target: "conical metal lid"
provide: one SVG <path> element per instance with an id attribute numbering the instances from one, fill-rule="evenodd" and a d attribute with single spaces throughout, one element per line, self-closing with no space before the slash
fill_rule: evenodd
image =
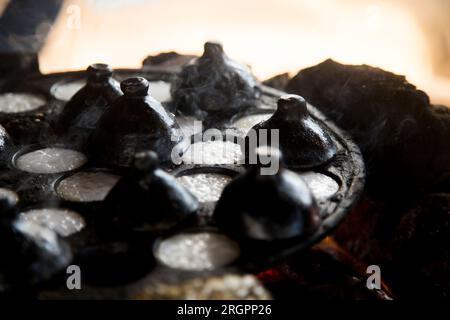
<path id="1" fill-rule="evenodd" d="M 17 210 L 14 204 L 4 197 L 0 201 L 0 250 L 2 257 L 0 261 L 0 291 L 32 285 L 49 279 L 56 274 L 61 271 L 69 264 L 72 259 L 72 254 L 69 245 L 53 231 L 34 222 L 18 219 Z"/>
<path id="2" fill-rule="evenodd" d="M 239 237 L 260 240 L 279 240 L 310 235 L 317 227 L 319 223 L 319 210 L 311 192 L 307 185 L 297 174 L 284 168 L 279 151 L 272 148 L 258 148 L 257 153 L 259 161 L 253 165 L 243 174 L 236 178 L 226 186 L 216 206 L 214 216 L 220 229 Z M 270 159 L 270 163 L 261 160 L 263 158 Z M 271 167 L 277 170 L 263 170 Z"/>
<path id="3" fill-rule="evenodd" d="M 237 112 L 241 112 L 251 106 L 255 105 L 257 99 L 260 95 L 260 91 L 258 83 L 255 78 L 251 73 L 248 67 L 230 59 L 225 54 L 221 44 L 212 42 L 207 42 L 204 46 L 204 52 L 202 56 L 194 60 L 184 67 L 182 71 L 172 84 L 171 91 L 174 105 L 180 112 L 188 115 L 192 115 L 205 120 L 210 123 L 227 121 L 233 115 Z"/>
<path id="4" fill-rule="evenodd" d="M 258 124 L 251 129 L 247 135 L 250 147 L 256 138 L 258 146 L 265 145 L 270 145 L 280 149 L 284 157 L 285 163 L 289 168 L 298 169 L 311 168 L 319 166 L 331 160 L 335 155 L 337 150 L 334 142 L 327 131 L 322 127 L 309 115 L 306 101 L 301 97 L 297 95 L 285 95 L 279 98 L 277 111 L 269 119 Z M 266 133 L 267 139 L 262 139 L 264 132 Z"/>
<path id="5" fill-rule="evenodd" d="M 146 150 L 152 150 L 157 153 L 162 163 L 172 163 L 172 153 L 177 146 L 178 154 L 187 149 L 188 145 L 179 126 L 175 121 L 173 115 L 167 112 L 162 105 L 148 94 L 149 82 L 145 79 L 140 77 L 125 79 L 121 84 L 124 95 L 118 99 L 104 114 L 100 120 L 91 140 L 89 152 L 93 161 L 100 165 L 113 166 L 128 166 L 132 163 L 135 153 Z M 178 149 L 180 143 L 186 146 Z"/>
<path id="6" fill-rule="evenodd" d="M 107 225 L 112 223 L 112 230 L 124 231 L 126 233 L 130 231 L 165 231 L 179 223 L 197 210 L 199 206 L 197 199 L 172 176 L 159 168 L 157 153 L 151 151 L 136 154 L 131 172 L 119 181 L 104 200 L 103 221 L 99 221 L 99 225 L 109 229 Z"/>

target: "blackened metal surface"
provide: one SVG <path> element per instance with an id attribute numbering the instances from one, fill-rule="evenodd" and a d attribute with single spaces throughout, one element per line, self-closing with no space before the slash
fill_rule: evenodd
<path id="1" fill-rule="evenodd" d="M 78 203 L 61 199 L 55 189 L 61 179 L 71 173 L 86 170 L 111 170 L 121 176 L 127 176 L 130 172 L 130 168 L 99 168 L 91 158 L 82 168 L 71 172 L 45 175 L 28 173 L 18 170 L 13 164 L 13 156 L 25 152 L 31 140 L 46 145 L 58 145 L 59 141 L 51 129 L 50 122 L 56 120 L 62 109 L 64 102 L 53 97 L 51 93 L 54 85 L 62 82 L 84 80 L 85 72 L 72 72 L 42 76 L 36 75 L 28 78 L 26 82 L 28 90 L 44 93 L 49 98 L 39 128 L 41 134 L 28 138 L 27 131 L 23 130 L 23 139 L 17 139 L 14 135 L 17 131 L 10 132 L 12 139 L 18 143 L 8 154 L 5 164 L 8 169 L 0 172 L 1 187 L 6 187 L 17 192 L 21 199 L 19 205 L 20 211 L 32 208 L 49 207 L 63 207 L 76 211 L 85 218 L 87 225 L 81 232 L 68 237 L 75 255 L 75 263 L 79 262 L 90 271 L 89 279 L 103 277 L 100 282 L 86 281 L 82 291 L 69 291 L 65 289 L 65 282 L 59 282 L 60 290 L 44 288 L 38 292 L 38 297 L 67 298 L 125 298 L 145 287 L 164 282 L 176 283 L 194 278 L 237 272 L 262 269 L 315 243 L 337 226 L 357 200 L 362 190 L 364 181 L 364 167 L 359 150 L 347 135 L 312 106 L 308 105 L 310 115 L 330 136 L 336 146 L 336 155 L 332 160 L 312 170 L 325 174 L 335 180 L 339 185 L 339 189 L 335 195 L 325 199 L 317 199 L 321 221 L 316 231 L 307 238 L 273 243 L 263 247 L 253 246 L 253 253 L 247 256 L 242 255 L 233 263 L 227 267 L 205 272 L 190 272 L 172 269 L 153 261 L 152 255 L 148 256 L 152 246 L 164 237 L 182 232 L 214 231 L 219 232 L 211 215 L 215 206 L 214 202 L 201 203 L 193 219 L 182 223 L 156 237 L 144 232 L 133 233 L 129 238 L 120 240 L 100 238 L 95 227 L 103 202 Z M 176 177 L 190 172 L 200 173 L 217 172 L 231 175 L 244 172 L 245 168 L 240 164 L 194 164 L 166 165 L 162 168 Z M 125 79 L 131 77 L 142 76 L 148 80 L 172 82 L 177 75 L 171 71 L 147 65 L 144 70 L 115 70 L 115 79 Z M 262 85 L 261 95 L 256 104 L 240 115 L 275 112 L 277 99 L 285 93 Z M 125 268 L 127 275 L 123 276 L 117 268 L 105 274 L 103 269 L 91 265 L 88 261 L 109 261 L 125 267 L 128 257 L 138 257 L 141 255 L 147 257 L 141 269 Z M 245 134 L 230 127 L 235 134 L 230 140 L 237 144 L 244 139 Z M 162 104 L 164 108 L 170 112 L 175 110 L 170 101 Z M 174 119 L 182 117 L 178 113 Z M 230 119 L 230 124 L 236 118 Z"/>

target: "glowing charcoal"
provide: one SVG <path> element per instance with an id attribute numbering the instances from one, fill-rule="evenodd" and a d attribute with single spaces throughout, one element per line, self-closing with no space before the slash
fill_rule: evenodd
<path id="1" fill-rule="evenodd" d="M 20 218 L 26 221 L 32 221 L 44 226 L 54 231 L 63 237 L 67 237 L 80 231 L 86 226 L 84 219 L 80 215 L 75 212 L 66 209 L 50 208 L 44 208 L 40 209 L 35 209 L 24 212 L 20 214 Z"/>
<path id="2" fill-rule="evenodd" d="M 339 184 L 333 179 L 326 175 L 319 173 L 313 172 L 309 172 L 301 173 L 300 175 L 304 180 L 311 190 L 315 198 L 319 200 L 323 200 L 327 199 L 336 194 L 339 189 Z"/>
<path id="3" fill-rule="evenodd" d="M 254 126 L 259 123 L 268 119 L 271 117 L 271 114 L 258 114 L 254 115 L 249 115 L 241 118 L 236 121 L 233 125 L 235 127 L 246 133 Z"/>
<path id="4" fill-rule="evenodd" d="M 7 198 L 12 204 L 16 204 L 19 200 L 19 198 L 17 194 L 13 191 L 9 189 L 5 188 L 0 188 L 0 199 Z"/>
<path id="5" fill-rule="evenodd" d="M 83 202 L 102 201 L 113 187 L 119 181 L 120 177 L 109 173 L 98 171 L 100 172 L 78 172 L 66 178 L 59 183 L 56 190 L 58 195 L 65 200 L 77 202 Z"/>
<path id="6" fill-rule="evenodd" d="M 60 148 L 44 148 L 24 154 L 18 157 L 16 161 L 16 166 L 21 170 L 33 173 L 48 174 L 70 171 L 79 168 L 87 162 L 87 159 L 84 154 L 73 150 Z"/>
<path id="7" fill-rule="evenodd" d="M 191 192 L 201 202 L 210 202 L 218 200 L 226 184 L 232 180 L 230 176 L 219 174 L 209 173 L 204 174 L 198 174 L 188 175 L 182 176 L 177 178 L 179 182 Z"/>
<path id="8" fill-rule="evenodd" d="M 239 145 L 228 141 L 208 141 L 204 142 L 197 142 L 191 145 L 190 147 L 183 156 L 183 162 L 190 164 L 207 164 L 211 165 L 216 164 L 237 164 L 242 162 L 243 157 L 241 149 Z"/>
<path id="9" fill-rule="evenodd" d="M 162 263 L 171 268 L 194 271 L 213 270 L 228 265 L 238 258 L 240 251 L 237 243 L 225 236 L 220 234 L 208 232 L 202 232 L 200 233 L 184 233 L 173 236 L 162 241 L 156 249 L 155 255 Z"/>
<path id="10" fill-rule="evenodd" d="M 0 112 L 5 113 L 18 113 L 30 111 L 35 110 L 44 105 L 45 105 L 46 101 L 43 97 L 37 95 L 25 93 L 6 93 L 0 95 Z"/>
<path id="11" fill-rule="evenodd" d="M 86 84 L 86 81 L 82 80 L 78 80 L 80 81 L 74 81 L 58 84 L 55 85 L 53 91 L 53 96 L 58 99 L 60 100 L 67 101 Z"/>

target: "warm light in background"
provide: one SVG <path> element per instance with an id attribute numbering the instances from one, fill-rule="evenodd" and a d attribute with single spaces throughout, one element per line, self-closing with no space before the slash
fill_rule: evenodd
<path id="1" fill-rule="evenodd" d="M 223 43 L 226 51 L 233 58 L 250 64 L 255 73 L 261 80 L 285 71 L 293 73 L 302 68 L 316 64 L 330 57 L 340 62 L 358 64 L 365 63 L 401 74 L 405 74 L 410 81 L 429 93 L 434 102 L 450 104 L 450 81 L 445 77 L 436 75 L 429 41 L 414 13 L 410 9 L 416 1 L 324 0 L 320 1 L 304 0 L 248 1 L 236 0 L 221 1 L 217 0 L 136 0 L 132 1 L 80 0 L 66 0 L 56 23 L 40 56 L 41 71 L 45 73 L 75 69 L 83 69 L 89 64 L 95 62 L 105 62 L 117 67 L 139 67 L 146 55 L 171 50 L 186 53 L 201 53 L 203 43 L 208 40 L 218 40 Z"/>

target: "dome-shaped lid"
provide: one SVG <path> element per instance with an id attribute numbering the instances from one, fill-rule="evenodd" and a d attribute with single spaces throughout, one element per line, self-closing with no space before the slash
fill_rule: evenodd
<path id="1" fill-rule="evenodd" d="M 184 138 L 182 131 L 174 119 L 173 115 L 167 112 L 159 102 L 148 95 L 148 80 L 139 77 L 122 80 L 121 87 L 124 95 L 116 100 L 114 104 L 105 112 L 100 120 L 91 140 L 89 151 L 93 161 L 101 165 L 112 166 L 129 166 L 137 152 L 151 149 L 157 153 L 162 162 L 171 164 L 173 159 L 172 154 L 176 148 L 181 154 L 188 146 L 188 142 Z"/>
<path id="2" fill-rule="evenodd" d="M 275 240 L 286 239 L 308 235 L 316 230 L 319 220 L 319 210 L 311 192 L 307 185 L 297 174 L 284 168 L 280 152 L 272 148 L 257 148 L 258 162 L 250 167 L 246 172 L 236 178 L 226 186 L 217 204 L 214 215 L 219 228 L 238 237 L 260 240 Z"/>
<path id="3" fill-rule="evenodd" d="M 310 168 L 319 166 L 331 160 L 335 155 L 337 150 L 334 142 L 326 130 L 323 128 L 309 115 L 306 101 L 301 97 L 297 95 L 284 95 L 278 99 L 278 108 L 271 118 L 254 126 L 247 135 L 247 139 L 258 139 L 257 145 L 263 145 L 266 143 L 281 150 L 286 164 L 290 168 Z M 265 141 L 260 140 L 260 129 L 266 129 L 268 139 Z M 279 130 L 274 132 L 270 131 L 275 129 Z M 276 137 L 279 138 L 275 141 Z"/>
<path id="4" fill-rule="evenodd" d="M 206 120 L 213 121 L 224 121 L 229 120 L 229 117 L 237 112 L 242 112 L 248 107 L 254 105 L 260 94 L 260 89 L 255 78 L 251 73 L 249 68 L 228 58 L 225 54 L 221 44 L 212 42 L 207 42 L 204 46 L 204 51 L 203 55 L 185 66 L 179 75 L 172 84 L 171 92 L 175 106 L 178 110 L 185 114 L 193 115 Z"/>
<path id="5" fill-rule="evenodd" d="M 86 70 L 87 78 L 87 82 L 65 105 L 55 124 L 55 130 L 64 143 L 74 149 L 84 149 L 90 136 L 95 129 L 99 120 L 107 108 L 109 108 L 116 99 L 122 95 L 118 82 L 112 78 L 113 69 L 108 65 L 99 63 L 90 65 Z"/>
<path id="6" fill-rule="evenodd" d="M 6 198 L 0 198 L 0 249 L 2 256 L 0 267 L 0 292 L 9 289 L 34 284 L 48 279 L 65 268 L 70 262 L 72 258 L 71 250 L 67 243 L 62 239 L 53 231 L 34 222 L 18 219 L 17 210 L 13 203 Z"/>
<path id="7" fill-rule="evenodd" d="M 104 200 L 103 221 L 98 221 L 105 226 L 112 224 L 111 230 L 128 231 L 137 231 L 142 230 L 157 231 L 164 231 L 174 226 L 196 211 L 199 205 L 195 197 L 176 180 L 176 178 L 159 168 L 157 153 L 150 151 L 137 153 L 133 162 L 133 166 L 130 173 L 119 181 Z"/>

